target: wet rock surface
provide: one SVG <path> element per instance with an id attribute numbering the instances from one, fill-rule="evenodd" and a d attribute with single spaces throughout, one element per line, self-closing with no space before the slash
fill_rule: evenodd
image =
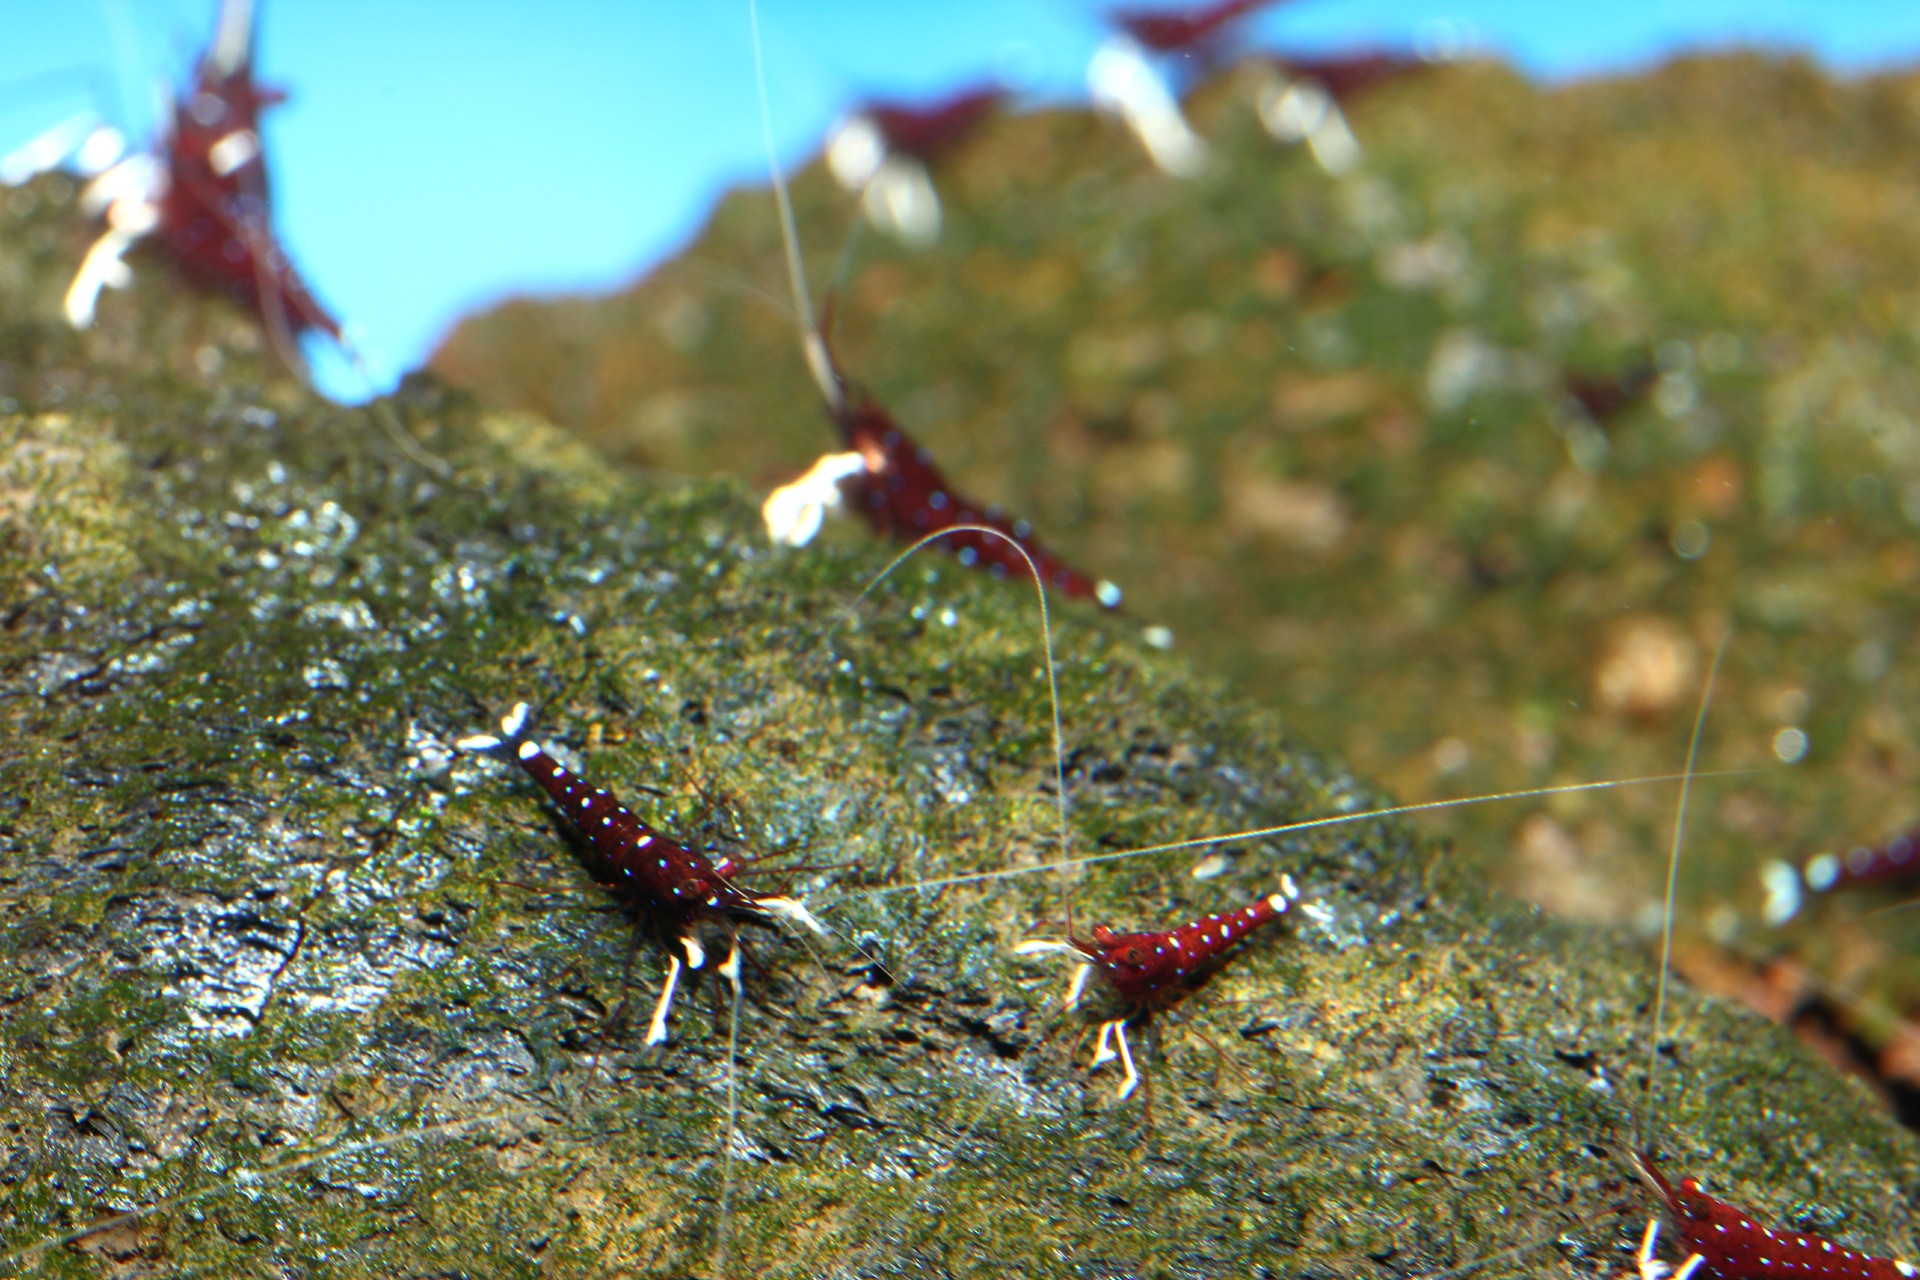
<path id="1" fill-rule="evenodd" d="M 59 330 L 52 305 L 82 229 L 57 178 L 0 207 L 0 584 L 0 1196 L 0 1272 L 59 1275 L 1419 1275 L 1521 1249 L 1504 1266 L 1616 1272 L 1646 1208 L 1620 1162 L 1646 1057 L 1651 968 L 1642 949 L 1551 924 L 1484 892 L 1475 851 L 1429 847 L 1387 822 L 1331 826 L 1245 843 L 1207 880 L 1195 849 L 927 889 L 915 883 L 1035 867 L 1059 858 L 1049 712 L 1031 594 L 923 557 L 853 608 L 881 553 L 775 554 L 735 485 L 662 483 L 621 469 L 534 418 L 497 414 L 422 379 L 372 409 L 331 407 L 273 374 L 246 324 L 149 270 L 85 338 Z M 1115 619 L 1069 610 L 1058 619 L 1070 852 L 1078 856 L 1355 811 L 1377 798 Z M 1681 996 L 1661 1048 L 1656 1142 L 1762 1214 L 1885 1251 L 1912 1238 L 1916 1147 L 1845 1084 L 1757 1019 Z M 640 1043 L 659 963 L 633 930 L 572 861 L 568 835 L 523 776 L 449 745 L 524 697 L 556 752 L 665 830 L 761 861 L 754 883 L 800 891 L 840 935 L 818 945 L 756 936 L 736 1041 L 712 983 L 685 993 L 663 1048 Z M 1011 943 L 1075 921 L 1164 926 L 1268 892 L 1283 870 L 1301 879 L 1306 902 L 1161 1027 L 1146 1097 L 1115 1107 L 1110 1074 L 1086 1075 L 1088 1024 L 1058 1011 L 1066 973 L 1011 960 Z"/>
<path id="2" fill-rule="evenodd" d="M 1268 72 L 1249 61 L 1203 84 L 1188 105 L 1217 162 L 1192 181 L 1168 180 L 1118 124 L 1079 110 L 1024 110 L 996 116 L 936 167 L 946 224 L 937 247 L 912 252 L 875 233 L 842 254 L 858 213 L 818 165 L 795 175 L 800 234 L 817 285 L 834 280 L 837 353 L 967 493 L 1021 514 L 1066 561 L 1119 582 L 1136 617 L 1171 624 L 1183 651 L 1251 699 L 1282 708 L 1293 730 L 1405 801 L 1671 771 L 1678 764 L 1708 658 L 1731 631 L 1701 757 L 1707 769 L 1748 771 L 1701 789 L 1678 898 L 1683 930 L 1747 972 L 1730 986 L 1805 990 L 1764 1006 L 1812 1009 L 1853 1063 L 1913 1097 L 1920 1082 L 1920 932 L 1887 894 L 1834 894 L 1781 928 L 1767 922 L 1760 866 L 1881 845 L 1920 822 L 1920 666 L 1905 660 L 1920 629 L 1920 401 L 1910 317 L 1920 313 L 1919 77 L 1907 67 L 1843 77 L 1800 57 L 1700 55 L 1632 73 L 1543 86 L 1489 60 L 1425 69 L 1347 103 L 1362 162 L 1337 177 L 1265 133 L 1257 109 Z M 732 280 L 778 290 L 785 271 L 768 192 L 734 192 L 683 256 L 610 296 L 514 301 L 464 323 L 434 360 L 449 380 L 577 431 L 612 454 L 680 475 L 734 474 L 762 491 L 799 473 L 831 440 L 787 318 Z M 1582 803 L 1479 806 L 1422 819 L 1490 856 L 1494 882 L 1567 917 L 1639 926 L 1663 894 L 1672 797 L 1649 789 Z M 824 534 L 859 546 L 868 532 L 850 520 Z"/>

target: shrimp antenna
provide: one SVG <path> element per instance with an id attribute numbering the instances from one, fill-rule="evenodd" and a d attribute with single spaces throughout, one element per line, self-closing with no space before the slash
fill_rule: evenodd
<path id="1" fill-rule="evenodd" d="M 1698 755 L 1718 670 L 1732 633 L 1728 630 L 1717 643 L 1704 683 L 1690 738 L 1677 801 L 1665 889 L 1659 969 L 1654 1006 L 1652 1034 L 1648 1043 L 1646 1072 L 1641 1113 L 1636 1119 L 1634 1152 L 1644 1151 L 1646 1139 L 1645 1126 L 1653 1107 L 1659 1046 L 1664 1020 L 1672 952 L 1678 867 L 1683 844 L 1687 814 Z"/>
<path id="2" fill-rule="evenodd" d="M 842 621 L 854 616 L 859 605 L 885 580 L 921 549 L 949 535 L 969 533 L 991 536 L 1005 541 L 1025 563 L 1037 595 L 1050 709 L 1060 853 L 1060 860 L 1051 866 L 1069 870 L 1079 864 L 1071 857 L 1064 768 L 1064 743 L 1054 640 L 1043 575 L 1026 548 L 1004 531 L 983 525 L 958 524 L 923 536 L 897 555 L 871 579 L 842 615 Z"/>
<path id="3" fill-rule="evenodd" d="M 778 211 L 791 291 L 800 322 L 803 349 L 810 369 L 832 413 L 839 414 L 843 407 L 845 394 L 831 356 L 816 321 L 800 253 L 797 227 L 788 187 L 777 158 L 760 29 L 757 0 L 748 0 L 761 129 Z"/>
<path id="4" fill-rule="evenodd" d="M 722 1181 L 713 1258 L 713 1271 L 718 1280 L 725 1280 L 728 1271 L 730 1218 L 734 1179 L 734 1164 L 732 1153 L 738 1128 L 738 1041 L 742 994 L 738 974 L 736 957 L 729 1016 L 726 1081 L 727 1153 L 723 1162 Z"/>
<path id="5" fill-rule="evenodd" d="M 925 891 L 960 885 L 1019 878 L 1024 876 L 1183 850 L 1203 848 L 1418 813 L 1538 797 L 1577 794 L 1627 787 L 1683 782 L 1688 774 L 1661 774 L 1600 781 L 1554 785 L 1394 805 L 1301 820 L 1213 836 L 1180 840 L 1028 866 L 959 874 L 860 890 L 852 896 L 877 896 L 910 891 Z M 1693 778 L 1743 777 L 1758 771 L 1754 768 L 1698 772 Z"/>

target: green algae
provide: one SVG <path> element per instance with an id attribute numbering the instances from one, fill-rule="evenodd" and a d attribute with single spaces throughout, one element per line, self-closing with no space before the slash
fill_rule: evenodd
<path id="1" fill-rule="evenodd" d="M 850 611 L 879 551 L 772 552 L 734 483 L 667 484 L 617 467 L 532 417 L 496 414 L 421 379 L 377 413 L 327 406 L 238 357 L 196 362 L 111 335 L 221 332 L 238 322 L 156 278 L 107 306 L 105 339 L 61 336 L 37 286 L 6 295 L 9 440 L 88 442 L 22 476 L 0 547 L 0 800 L 0 1125 L 7 1137 L 0 1270 L 41 1275 L 714 1275 L 785 1275 L 1418 1275 L 1524 1248 L 1514 1267 L 1616 1271 L 1645 1207 L 1614 1156 L 1630 1136 L 1651 982 L 1640 950 L 1544 921 L 1481 888 L 1480 862 L 1378 821 L 1264 837 L 1203 881 L 1190 851 L 920 891 L 911 884 L 1056 859 L 1051 728 L 1031 594 L 927 557 Z M 1375 797 L 1118 619 L 1057 616 L 1071 850 L 1088 853 L 1366 809 Z M 542 734 L 668 830 L 765 858 L 841 932 L 811 952 L 793 938 L 757 938 L 735 1052 L 710 987 L 682 999 L 668 1046 L 648 1050 L 620 1009 L 632 933 L 570 860 L 566 837 L 523 778 L 447 747 L 520 697 L 538 704 Z M 1681 998 L 1670 1026 L 1656 1140 L 1771 1219 L 1826 1205 L 1825 1230 L 1879 1248 L 1911 1238 L 1915 1144 L 1774 1030 L 1721 1006 Z M 1086 1076 L 1086 1025 L 1059 1014 L 1064 972 L 1012 961 L 1011 943 L 1074 917 L 1163 925 L 1266 891 L 1283 870 L 1302 879 L 1308 902 L 1161 1027 L 1149 1105 L 1111 1105 L 1111 1076 Z M 0 264 L 18 272 L 16 245 L 82 240 L 47 182 L 0 229 Z"/>
<path id="2" fill-rule="evenodd" d="M 1920 731 L 1905 641 L 1919 624 L 1920 411 L 1912 319 L 1920 299 L 1920 214 L 1908 176 L 1920 83 L 1910 71 L 1840 80 L 1802 61 L 1743 54 L 1684 59 L 1642 74 L 1541 88 L 1490 62 L 1436 68 L 1377 90 L 1352 107 L 1365 163 L 1338 180 L 1260 132 L 1255 67 L 1237 68 L 1198 90 L 1191 111 L 1221 162 L 1192 183 L 1165 180 L 1117 126 L 1066 110 L 1002 116 L 939 168 L 947 232 L 924 254 L 865 236 L 835 299 L 842 358 L 969 492 L 1024 515 L 1071 562 L 1120 582 L 1137 617 L 1174 623 L 1183 650 L 1404 800 L 1671 770 L 1708 653 L 1732 631 L 1705 748 L 1708 766 L 1762 771 L 1705 791 L 1680 894 L 1688 920 L 1760 958 L 1788 949 L 1868 1004 L 1839 1016 L 1875 1048 L 1917 1004 L 1911 916 L 1869 917 L 1876 904 L 1836 903 L 1784 935 L 1760 926 L 1757 863 L 1886 840 L 1914 822 Z M 612 298 L 513 303 L 468 323 L 435 359 L 447 377 L 565 424 L 615 455 L 675 474 L 731 474 L 768 489 L 828 446 L 789 323 L 721 273 L 776 287 L 784 268 L 767 194 L 736 192 L 682 258 Z M 1565 914 L 1626 925 L 1647 915 L 1662 886 L 1668 796 L 1651 792 L 1460 811 L 1434 823 L 1497 858 L 1499 881 Z M 816 165 L 795 180 L 802 236 L 816 282 L 828 278 L 855 214 Z M 1598 421 L 1568 395 L 1568 379 L 1607 382 L 1648 375 L 1641 399 Z M 1804 732 L 1806 755 L 1787 769 L 1773 750 L 1781 730 Z"/>

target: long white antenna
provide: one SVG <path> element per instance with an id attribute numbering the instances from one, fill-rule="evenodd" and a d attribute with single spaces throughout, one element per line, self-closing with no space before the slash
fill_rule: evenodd
<path id="1" fill-rule="evenodd" d="M 1717 644 L 1705 681 L 1691 734 L 1677 802 L 1665 889 L 1659 971 L 1654 1008 L 1652 1034 L 1648 1043 L 1644 1096 L 1640 1115 L 1636 1119 L 1635 1154 L 1645 1149 L 1647 1117 L 1652 1113 L 1659 1043 L 1663 1027 L 1672 949 L 1678 866 L 1683 845 L 1687 812 L 1697 759 L 1719 666 L 1731 635 L 1728 631 Z"/>
<path id="2" fill-rule="evenodd" d="M 1307 819 L 1214 836 L 1200 837 L 1040 864 L 948 876 L 858 890 L 847 896 L 866 897 L 943 888 L 950 886 L 1018 878 L 1036 874 L 1177 851 L 1202 848 L 1415 813 L 1537 797 L 1599 791 L 1622 787 L 1682 782 L 1690 775 L 1665 774 L 1582 783 L 1564 784 L 1397 805 Z M 1693 778 L 1743 776 L 1755 771 L 1742 769 L 1692 774 Z"/>
<path id="3" fill-rule="evenodd" d="M 811 371 L 831 413 L 840 414 L 844 404 L 844 393 L 824 337 L 819 330 L 804 273 L 795 218 L 788 188 L 777 158 L 756 0 L 748 1 L 762 134 L 779 216 L 791 290 L 801 331 L 803 349 Z"/>

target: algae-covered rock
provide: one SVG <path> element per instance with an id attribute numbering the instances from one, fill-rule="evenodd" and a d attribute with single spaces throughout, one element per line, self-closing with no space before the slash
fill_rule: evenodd
<path id="1" fill-rule="evenodd" d="M 1885 900 L 1833 901 L 1782 932 L 1762 923 L 1760 864 L 1887 841 L 1920 819 L 1920 665 L 1908 660 L 1920 623 L 1920 402 L 1912 318 L 1920 312 L 1920 190 L 1913 182 L 1920 80 L 1910 69 L 1848 79 L 1798 59 L 1748 54 L 1697 57 L 1604 79 L 1540 86 L 1491 61 L 1429 68 L 1350 104 L 1363 162 L 1336 176 L 1259 127 L 1259 70 L 1241 66 L 1200 89 L 1190 111 L 1219 163 L 1188 183 L 1160 175 L 1118 123 L 1070 109 L 1003 114 L 937 171 L 947 217 L 939 246 L 913 253 L 872 234 L 842 255 L 856 211 L 817 165 L 795 179 L 802 240 L 816 283 L 840 276 L 835 311 L 841 357 L 970 493 L 1026 516 L 1064 558 L 1121 584 L 1137 617 L 1172 624 L 1184 653 L 1285 713 L 1292 728 L 1407 801 L 1672 770 L 1712 651 L 1731 632 L 1703 750 L 1708 768 L 1753 770 L 1703 791 L 1682 880 L 1681 917 L 1752 955 L 1788 951 L 1871 1006 L 1840 1009 L 1846 1030 L 1908 1064 L 1920 989 L 1913 915 L 1874 916 Z M 733 194 L 682 257 L 612 297 L 515 302 L 467 323 L 435 359 L 448 378 L 574 429 L 611 453 L 685 475 L 733 474 L 762 489 L 793 475 L 829 443 L 789 321 L 733 279 L 777 290 L 785 270 L 769 194 Z M 1485 806 L 1441 818 L 1462 841 L 1503 856 L 1490 875 L 1560 912 L 1622 924 L 1643 917 L 1662 893 L 1671 796 L 1650 789 L 1579 804 Z"/>
<path id="2" fill-rule="evenodd" d="M 325 405 L 227 347 L 245 324 L 151 272 L 82 339 L 54 327 L 62 247 L 84 240 L 57 179 L 0 204 L 3 370 L 0 578 L 0 1131 L 5 1133 L 0 1272 L 58 1275 L 662 1275 L 1409 1276 L 1498 1258 L 1506 1269 L 1618 1270 L 1646 1206 L 1619 1161 L 1646 1055 L 1651 974 L 1640 950 L 1547 923 L 1478 887 L 1478 862 L 1375 819 L 1247 841 L 1195 878 L 1202 851 L 1180 850 L 1023 875 L 1059 858 L 1049 705 L 1032 593 L 923 557 L 855 605 L 880 553 L 773 553 L 737 486 L 653 482 L 534 419 L 491 412 L 422 380 L 369 410 Z M 1360 811 L 1375 797 L 1114 618 L 1056 614 L 1070 857 Z M 1662 1044 L 1654 1141 L 1765 1214 L 1883 1250 L 1911 1238 L 1916 1148 L 1863 1098 L 1756 1019 L 1681 998 Z M 755 882 L 802 892 L 839 935 L 819 943 L 756 936 L 737 1030 L 711 984 L 682 997 L 667 1045 L 648 1049 L 624 1001 L 650 1002 L 659 962 L 570 858 L 568 836 L 523 776 L 449 746 L 524 697 L 561 754 L 669 832 L 761 861 Z M 1065 972 L 1013 962 L 1010 944 L 1075 920 L 1164 926 L 1268 891 L 1291 871 L 1306 900 L 1164 1026 L 1146 1096 L 1115 1106 L 1112 1075 L 1086 1075 L 1088 1024 L 1059 1011 Z M 192 351 L 119 339 L 183 333 Z"/>

